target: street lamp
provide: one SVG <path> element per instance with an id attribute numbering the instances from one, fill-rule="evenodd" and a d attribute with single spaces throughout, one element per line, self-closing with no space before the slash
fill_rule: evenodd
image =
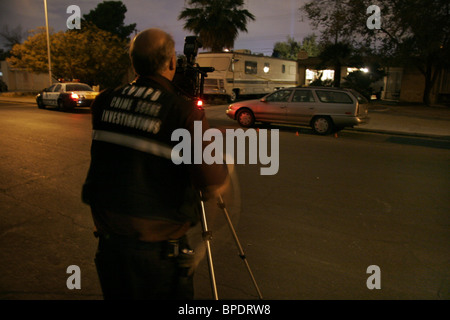
<path id="1" fill-rule="evenodd" d="M 49 79 L 49 86 L 53 85 L 52 84 L 52 78 L 51 65 L 50 46 L 49 30 L 48 23 L 47 5 L 47 1 L 45 0 L 44 1 L 45 14 L 46 26 L 46 32 L 47 42 L 48 60 Z"/>

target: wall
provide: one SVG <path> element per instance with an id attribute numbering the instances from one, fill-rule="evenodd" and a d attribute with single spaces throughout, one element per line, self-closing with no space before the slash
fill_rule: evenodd
<path id="1" fill-rule="evenodd" d="M 423 94 L 425 87 L 425 77 L 417 68 L 413 67 L 404 68 L 402 77 L 400 97 L 399 99 L 401 102 L 422 103 L 423 101 Z M 449 103 L 450 99 L 450 69 L 442 69 L 438 75 L 430 94 L 430 103 L 432 104 Z"/>
<path id="2" fill-rule="evenodd" d="M 3 73 L 2 80 L 6 83 L 8 87 L 8 91 L 30 92 L 34 92 L 39 91 L 49 86 L 49 78 L 47 73 L 34 73 L 27 71 L 23 69 L 11 69 L 6 61 L 0 61 L 1 72 Z M 53 79 L 53 82 L 56 82 L 56 79 Z"/>
<path id="3" fill-rule="evenodd" d="M 418 103 L 423 103 L 423 94 L 425 86 L 425 80 L 424 75 L 419 72 L 416 68 L 404 68 L 403 71 L 401 85 L 399 101 L 403 102 Z"/>

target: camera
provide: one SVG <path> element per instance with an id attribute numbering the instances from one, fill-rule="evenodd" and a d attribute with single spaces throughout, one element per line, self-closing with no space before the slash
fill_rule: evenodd
<path id="1" fill-rule="evenodd" d="M 214 67 L 200 67 L 194 62 L 198 53 L 198 49 L 203 47 L 197 36 L 188 36 L 185 38 L 184 51 L 184 55 L 177 60 L 177 66 L 175 75 L 173 81 L 174 84 L 184 96 L 191 100 L 197 101 L 203 99 L 203 94 L 204 80 L 208 73 L 214 71 Z"/>

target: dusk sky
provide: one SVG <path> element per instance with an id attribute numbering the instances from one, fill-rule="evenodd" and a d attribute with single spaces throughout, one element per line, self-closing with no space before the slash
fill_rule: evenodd
<path id="1" fill-rule="evenodd" d="M 235 49 L 249 49 L 253 52 L 262 53 L 268 56 L 272 54 L 274 43 L 278 41 L 285 41 L 288 36 L 294 37 L 297 41 L 301 41 L 304 37 L 314 32 L 311 28 L 307 19 L 302 17 L 298 9 L 307 1 L 305 0 L 245 0 L 245 8 L 255 15 L 255 20 L 247 24 L 248 33 L 241 33 L 235 43 Z M 160 28 L 172 34 L 176 42 L 176 51 L 182 54 L 185 35 L 190 35 L 183 27 L 184 22 L 177 19 L 179 14 L 188 3 L 184 0 L 122 0 L 128 10 L 126 14 L 125 24 L 136 23 L 139 31 L 152 27 Z M 11 30 L 19 25 L 26 31 L 41 26 L 45 26 L 44 0 L 0 0 L 0 27 L 7 25 Z M 81 15 L 86 14 L 97 6 L 100 0 L 47 0 L 50 27 L 55 31 L 66 30 L 66 22 L 70 14 L 66 13 L 67 7 L 71 5 L 78 5 L 81 10 Z M 320 34 L 315 30 L 316 35 Z"/>

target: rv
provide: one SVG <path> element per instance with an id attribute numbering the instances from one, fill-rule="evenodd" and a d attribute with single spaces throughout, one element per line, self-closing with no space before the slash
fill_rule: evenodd
<path id="1" fill-rule="evenodd" d="M 264 95 L 272 92 L 278 89 L 288 87 L 293 87 L 297 85 L 297 62 L 292 60 L 288 60 L 265 56 L 252 54 L 249 50 L 239 50 L 239 51 L 215 53 L 199 53 L 196 62 L 201 67 L 212 67 L 216 70 L 208 74 L 205 79 L 204 88 L 204 96 L 220 96 L 228 98 L 229 102 L 234 102 L 239 96 L 250 95 Z"/>

